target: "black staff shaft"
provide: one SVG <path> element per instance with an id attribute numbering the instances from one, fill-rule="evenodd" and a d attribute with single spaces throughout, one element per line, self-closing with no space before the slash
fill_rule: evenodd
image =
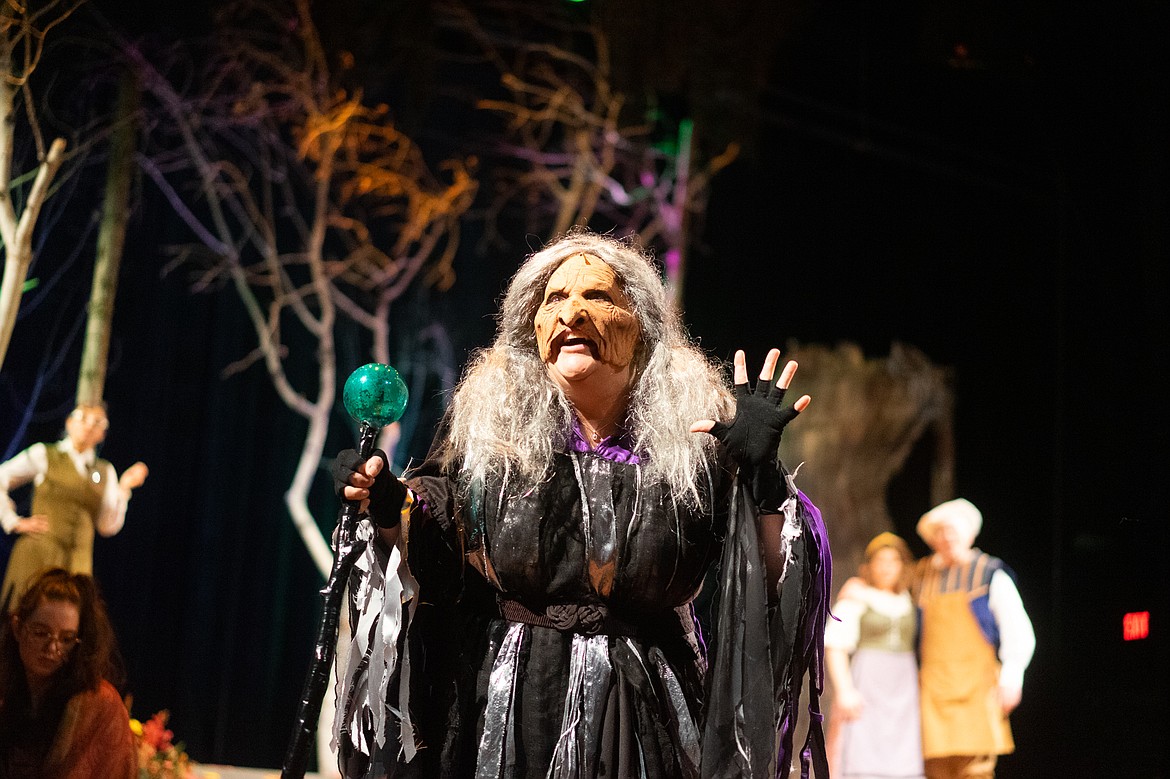
<path id="1" fill-rule="evenodd" d="M 329 577 L 321 592 L 324 603 L 312 664 L 306 679 L 293 732 L 281 775 L 282 779 L 303 779 L 306 772 L 309 752 L 314 740 L 323 697 L 327 687 L 336 649 L 343 595 L 350 571 L 364 549 L 365 543 L 356 541 L 359 507 L 359 501 L 343 501 L 339 511 L 334 563 Z M 372 454 L 379 429 L 367 422 L 361 422 L 358 449 L 363 462 Z"/>

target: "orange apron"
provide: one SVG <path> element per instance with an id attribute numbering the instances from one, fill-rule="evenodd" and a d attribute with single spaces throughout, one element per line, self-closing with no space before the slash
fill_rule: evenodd
<path id="1" fill-rule="evenodd" d="M 932 569 L 929 559 L 922 562 L 918 602 L 921 612 L 920 667 L 921 713 L 924 757 L 928 759 L 947 756 L 1007 754 L 1015 750 L 1006 715 L 1002 711 L 998 691 L 1000 665 L 994 648 L 985 637 L 971 609 L 971 601 L 986 595 L 989 578 L 971 566 L 984 567 L 991 558 L 977 551 L 972 559 L 959 569 Z"/>

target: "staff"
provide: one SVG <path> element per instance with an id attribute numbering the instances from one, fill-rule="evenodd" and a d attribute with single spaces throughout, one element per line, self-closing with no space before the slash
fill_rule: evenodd
<path id="1" fill-rule="evenodd" d="M 297 717 L 281 775 L 282 779 L 301 779 L 305 775 L 309 746 L 313 741 L 321 706 L 336 648 L 342 596 L 353 566 L 368 542 L 356 538 L 360 501 L 343 501 L 338 517 L 334 563 L 329 577 L 321 592 L 324 603 L 313 659 L 304 687 Z M 364 460 L 373 453 L 375 440 L 381 428 L 399 419 L 404 411 L 408 395 L 407 388 L 395 368 L 379 363 L 370 363 L 352 372 L 343 387 L 343 403 L 350 416 L 359 423 L 359 453 Z"/>

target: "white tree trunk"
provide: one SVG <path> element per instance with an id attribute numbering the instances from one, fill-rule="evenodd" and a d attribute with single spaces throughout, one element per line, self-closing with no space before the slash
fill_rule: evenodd
<path id="1" fill-rule="evenodd" d="M 50 184 L 63 162 L 66 142 L 63 138 L 55 138 L 39 167 L 21 214 L 17 215 L 9 193 L 10 186 L 14 125 L 13 109 L 14 103 L 12 89 L 5 84 L 0 90 L 0 239 L 4 243 L 5 261 L 2 281 L 0 281 L 0 365 L 2 365 L 12 336 L 24 286 L 33 257 L 32 238 L 39 213 L 48 194 Z"/>

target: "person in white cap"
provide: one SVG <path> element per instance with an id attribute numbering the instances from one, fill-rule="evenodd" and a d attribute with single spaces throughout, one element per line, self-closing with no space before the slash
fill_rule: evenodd
<path id="1" fill-rule="evenodd" d="M 1021 701 L 1023 675 L 1035 649 L 1035 635 L 1010 571 L 1002 561 L 972 546 L 982 526 L 982 515 L 972 503 L 962 498 L 942 503 L 920 517 L 916 530 L 935 553 L 919 562 L 914 579 L 914 593 L 920 615 L 920 696 L 925 773 L 928 779 L 993 777 L 998 756 L 1015 751 L 1007 716 Z"/>

